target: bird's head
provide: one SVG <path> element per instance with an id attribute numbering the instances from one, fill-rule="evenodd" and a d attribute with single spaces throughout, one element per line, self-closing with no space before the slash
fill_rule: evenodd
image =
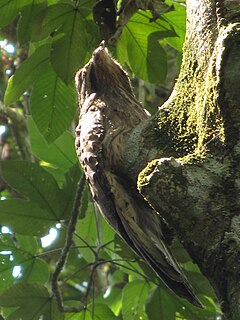
<path id="1" fill-rule="evenodd" d="M 81 95 L 85 97 L 88 96 L 95 92 L 97 96 L 101 98 L 109 98 L 112 94 L 116 95 L 120 90 L 125 90 L 129 94 L 133 94 L 132 88 L 127 74 L 122 68 L 118 62 L 112 58 L 107 49 L 103 41 L 98 48 L 94 51 L 90 60 L 76 75 L 76 86 Z"/>

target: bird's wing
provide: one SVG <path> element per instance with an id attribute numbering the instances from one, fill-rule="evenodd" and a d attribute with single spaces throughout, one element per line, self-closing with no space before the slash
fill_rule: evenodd
<path id="1" fill-rule="evenodd" d="M 200 308 L 200 303 L 194 294 L 191 287 L 177 262 L 164 242 L 158 218 L 154 212 L 144 200 L 132 183 L 129 184 L 114 173 L 111 168 L 106 165 L 107 150 L 103 150 L 103 141 L 105 137 L 106 120 L 103 115 L 104 113 L 102 109 L 106 107 L 103 101 L 97 101 L 93 99 L 94 102 L 89 104 L 88 110 L 81 116 L 79 125 L 76 130 L 76 148 L 81 162 L 85 172 L 87 181 L 90 187 L 92 195 L 100 210 L 108 222 L 123 239 L 127 242 L 130 247 L 150 265 L 169 288 L 178 295 L 187 299 Z"/>
<path id="2" fill-rule="evenodd" d="M 120 218 L 124 232 L 120 235 L 125 239 L 126 234 L 132 244 L 131 246 L 153 269 L 167 286 L 176 294 L 188 300 L 195 305 L 199 307 L 203 307 L 195 295 L 191 286 L 184 274 L 180 266 L 172 254 L 170 249 L 165 243 L 161 230 L 160 220 L 156 213 L 148 205 L 136 189 L 126 185 L 126 183 L 113 174 L 107 174 L 107 180 L 114 195 L 114 204 L 117 216 Z"/>

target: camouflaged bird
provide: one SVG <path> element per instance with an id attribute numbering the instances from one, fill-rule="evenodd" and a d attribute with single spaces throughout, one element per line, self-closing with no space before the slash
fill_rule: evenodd
<path id="1" fill-rule="evenodd" d="M 196 306 L 202 307 L 201 303 L 194 294 L 192 289 L 175 258 L 166 244 L 161 229 L 161 223 L 159 217 L 148 204 L 139 193 L 136 187 L 136 182 L 124 174 L 123 161 L 123 147 L 127 137 L 133 128 L 148 117 L 140 103 L 135 99 L 129 79 L 126 73 L 121 67 L 108 53 L 103 44 L 94 51 L 91 60 L 76 74 L 76 86 L 79 98 L 80 118 L 76 131 L 76 148 L 79 159 L 84 169 L 93 198 L 106 220 L 115 230 L 141 258 L 147 262 L 162 280 L 174 293 L 186 299 Z"/>

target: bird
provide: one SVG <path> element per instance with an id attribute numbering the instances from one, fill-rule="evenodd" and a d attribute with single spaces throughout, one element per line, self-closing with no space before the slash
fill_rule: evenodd
<path id="1" fill-rule="evenodd" d="M 146 120 L 149 116 L 135 97 L 127 72 L 121 66 L 111 55 L 106 47 L 105 42 L 102 42 L 99 47 L 95 49 L 89 62 L 76 73 L 75 81 L 79 107 L 79 122 L 76 128 L 76 136 L 75 145 L 77 154 L 86 176 L 86 180 L 89 186 L 93 200 L 96 204 L 103 216 L 115 231 L 133 250 L 133 251 L 149 265 L 168 288 L 178 296 L 184 298 L 197 307 L 202 308 L 202 304 L 195 294 L 181 267 L 173 255 L 163 235 L 160 216 L 149 205 L 139 192 L 136 185 L 136 179 L 129 176 L 124 169 L 124 157 L 123 152 L 125 143 L 131 132 L 137 125 Z"/>

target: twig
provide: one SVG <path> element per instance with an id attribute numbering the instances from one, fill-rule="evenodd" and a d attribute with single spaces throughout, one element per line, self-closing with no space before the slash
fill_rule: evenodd
<path id="1" fill-rule="evenodd" d="M 55 269 L 52 276 L 52 291 L 56 299 L 59 310 L 63 312 L 78 312 L 82 310 L 83 308 L 82 306 L 78 307 L 79 308 L 73 307 L 67 307 L 63 305 L 62 295 L 60 289 L 59 290 L 58 279 L 60 274 L 65 264 L 71 247 L 73 243 L 73 237 L 78 217 L 79 208 L 84 187 L 85 181 L 85 177 L 83 174 L 78 184 L 73 208 L 73 212 L 68 226 L 66 241 L 60 257 L 58 261 Z"/>

